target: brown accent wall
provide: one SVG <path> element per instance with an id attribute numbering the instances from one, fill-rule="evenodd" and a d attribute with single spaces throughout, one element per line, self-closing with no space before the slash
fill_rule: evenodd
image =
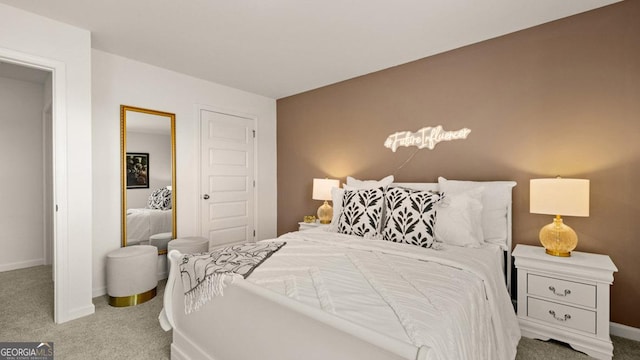
<path id="1" fill-rule="evenodd" d="M 612 288 L 612 321 L 640 328 L 640 217 L 640 20 L 640 1 L 625 1 L 610 6 L 290 97 L 278 100 L 278 233 L 294 231 L 304 215 L 314 214 L 321 202 L 310 199 L 313 177 L 377 179 L 393 173 L 399 182 L 431 182 L 442 176 L 451 179 L 476 180 L 516 180 L 518 184 L 514 191 L 514 243 L 538 245 L 537 233 L 553 216 L 529 214 L 529 179 L 557 176 L 591 179 L 591 212 L 588 218 L 566 217 L 564 221 L 575 229 L 579 237 L 578 251 L 609 254 L 619 269 Z M 423 127 L 437 125 L 453 131 L 468 126 L 472 131 L 467 139 L 441 143 L 433 150 L 423 149 L 414 154 L 416 148 L 400 148 L 395 154 L 382 145 L 389 134 L 404 130 L 415 131 Z"/>

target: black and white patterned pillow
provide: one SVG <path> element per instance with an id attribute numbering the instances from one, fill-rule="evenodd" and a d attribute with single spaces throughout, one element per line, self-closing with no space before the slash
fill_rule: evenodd
<path id="1" fill-rule="evenodd" d="M 354 235 L 364 237 L 375 237 L 379 235 L 380 227 L 382 219 L 382 213 L 384 202 L 384 193 L 382 188 L 368 189 L 345 190 L 343 195 L 342 210 L 338 224 L 338 232 L 343 234 Z"/>
<path id="2" fill-rule="evenodd" d="M 165 187 L 158 189 L 154 190 L 149 197 L 147 206 L 149 209 L 168 210 L 172 208 L 172 195 L 171 191 Z"/>
<path id="3" fill-rule="evenodd" d="M 436 216 L 436 205 L 441 201 L 442 195 L 428 191 L 420 191 L 396 187 L 387 190 L 385 194 L 385 207 L 386 215 L 383 230 L 383 239 L 390 241 L 415 245 L 427 248 L 432 247 L 434 240 L 434 236 Z"/>

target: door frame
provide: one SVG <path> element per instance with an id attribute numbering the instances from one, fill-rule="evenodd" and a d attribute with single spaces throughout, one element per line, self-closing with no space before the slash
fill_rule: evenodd
<path id="1" fill-rule="evenodd" d="M 198 166 L 197 177 L 196 210 L 196 228 L 200 236 L 204 236 L 202 227 L 201 208 L 202 170 L 201 166 L 202 162 L 202 144 L 201 137 L 202 133 L 201 118 L 201 113 L 203 110 L 251 120 L 253 121 L 256 134 L 253 140 L 253 177 L 255 184 L 253 194 L 253 229 L 256 235 L 253 238 L 255 242 L 259 232 L 257 219 L 259 206 L 258 205 L 258 192 L 260 183 L 258 180 L 258 141 L 259 137 L 257 117 L 255 115 L 208 105 L 200 104 L 196 104 L 195 109 L 196 135 L 195 133 L 197 148 L 197 162 Z"/>
<path id="2" fill-rule="evenodd" d="M 49 71 L 52 75 L 52 167 L 53 177 L 52 181 L 53 191 L 53 266 L 54 290 L 54 323 L 62 323 L 63 312 L 67 307 L 66 300 L 69 292 L 68 273 L 68 221 L 67 156 L 66 77 L 66 68 L 64 62 L 32 55 L 0 47 L 0 60 L 12 64 Z"/>
<path id="3" fill-rule="evenodd" d="M 43 160 L 43 193 L 44 197 L 43 202 L 43 217 L 44 221 L 43 232 L 44 265 L 53 265 L 53 249 L 54 243 L 52 238 L 54 234 L 54 217 L 53 184 L 53 106 L 52 99 L 44 105 L 42 112 L 42 122 Z"/>

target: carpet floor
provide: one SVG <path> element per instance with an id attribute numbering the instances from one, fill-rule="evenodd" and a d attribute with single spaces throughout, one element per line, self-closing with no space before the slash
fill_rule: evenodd
<path id="1" fill-rule="evenodd" d="M 107 359 L 111 360 L 138 359 L 142 360 L 170 359 L 171 331 L 165 333 L 161 328 L 157 319 L 162 307 L 162 298 L 165 281 L 160 282 L 158 288 L 158 296 L 146 303 L 131 307 L 117 308 L 109 306 L 106 296 L 94 298 L 95 314 L 62 324 L 56 325 L 53 321 L 53 287 L 51 266 L 39 266 L 30 268 L 0 273 L 0 341 L 53 342 L 55 358 L 64 360 L 87 359 Z M 592 359 L 586 355 L 573 350 L 567 345 L 552 341 L 546 342 L 522 338 L 519 344 L 516 360 L 569 360 Z M 614 360 L 640 360 L 640 343 L 619 337 L 612 337 L 614 345 Z"/>

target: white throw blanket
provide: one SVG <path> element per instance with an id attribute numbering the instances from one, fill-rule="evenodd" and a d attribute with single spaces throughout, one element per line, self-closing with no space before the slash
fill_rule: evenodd
<path id="1" fill-rule="evenodd" d="M 220 248 L 210 252 L 198 254 L 183 254 L 180 261 L 180 270 L 183 287 L 185 291 L 185 312 L 188 314 L 199 309 L 203 305 L 215 296 L 222 296 L 224 287 L 229 283 L 233 283 L 236 278 L 247 278 L 253 270 L 276 251 L 287 243 L 281 242 L 261 242 L 259 243 L 248 243 Z"/>

